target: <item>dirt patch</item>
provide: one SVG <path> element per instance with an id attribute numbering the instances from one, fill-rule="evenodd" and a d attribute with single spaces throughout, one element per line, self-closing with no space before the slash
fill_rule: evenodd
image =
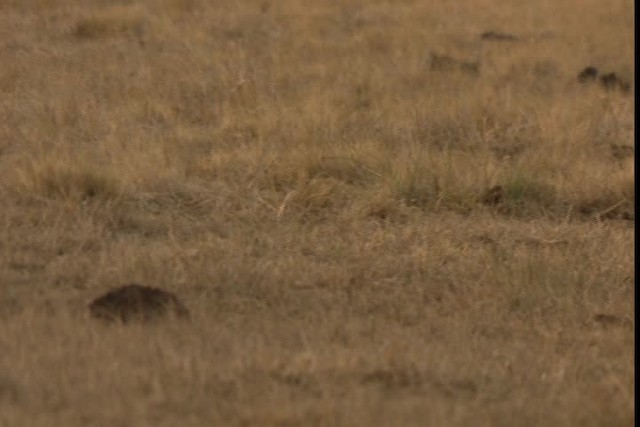
<path id="1" fill-rule="evenodd" d="M 134 284 L 130 284 L 110 291 L 104 295 L 94 300 L 89 306 L 90 314 L 95 318 L 108 321 L 119 321 L 123 323 L 134 321 L 149 321 L 172 314 L 178 317 L 188 317 L 188 311 L 175 295 L 169 292 L 156 288 Z"/>

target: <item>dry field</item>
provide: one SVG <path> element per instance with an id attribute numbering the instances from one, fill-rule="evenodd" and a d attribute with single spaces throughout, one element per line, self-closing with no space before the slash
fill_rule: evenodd
<path id="1" fill-rule="evenodd" d="M 632 426 L 634 419 L 634 123 L 633 0 L 444 0 L 440 1 L 166 0 L 0 0 L 0 426 Z M 190 319 L 165 318 L 153 322 L 109 325 L 92 318 L 86 306 L 108 289 L 133 282 L 173 291 L 190 311 Z M 578 83 L 576 75 L 590 64 L 631 84 L 631 91 L 604 88 L 600 80 Z"/>

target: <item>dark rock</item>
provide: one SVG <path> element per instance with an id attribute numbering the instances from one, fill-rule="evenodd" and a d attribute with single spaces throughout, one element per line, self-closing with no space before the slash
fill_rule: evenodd
<path id="1" fill-rule="evenodd" d="M 189 317 L 188 311 L 175 295 L 169 292 L 156 288 L 134 284 L 130 284 L 112 290 L 92 302 L 89 306 L 89 312 L 93 317 L 107 321 L 118 321 L 124 323 L 135 321 L 150 321 L 171 314 L 180 317 Z"/>

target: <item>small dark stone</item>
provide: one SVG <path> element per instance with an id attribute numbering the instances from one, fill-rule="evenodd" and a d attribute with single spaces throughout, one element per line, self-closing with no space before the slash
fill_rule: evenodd
<path id="1" fill-rule="evenodd" d="M 495 41 L 516 41 L 520 39 L 516 36 L 511 34 L 492 31 L 486 31 L 481 34 L 480 37 L 482 40 Z"/>
<path id="2" fill-rule="evenodd" d="M 583 83 L 593 81 L 597 78 L 598 74 L 598 69 L 592 66 L 589 66 L 585 68 L 578 74 L 577 78 L 578 82 Z"/>
<path id="3" fill-rule="evenodd" d="M 504 195 L 504 191 L 502 186 L 498 185 L 489 189 L 481 198 L 481 202 L 486 205 L 496 205 L 500 203 Z"/>
<path id="4" fill-rule="evenodd" d="M 169 292 L 156 288 L 134 284 L 130 284 L 112 290 L 92 302 L 89 306 L 89 311 L 92 316 L 99 319 L 109 321 L 118 321 L 125 323 L 132 321 L 150 321 L 172 313 L 178 317 L 189 317 L 188 311 L 175 295 Z"/>

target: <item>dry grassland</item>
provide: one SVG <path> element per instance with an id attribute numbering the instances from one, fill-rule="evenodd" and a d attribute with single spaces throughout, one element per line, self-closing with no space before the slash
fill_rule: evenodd
<path id="1" fill-rule="evenodd" d="M 493 0 L 437 1 L 167 0 L 58 2 L 53 0 L 0 0 L 0 426 L 632 426 L 634 419 L 633 314 L 634 94 L 575 79 L 590 64 L 633 85 L 633 2 L 629 0 L 539 1 Z M 107 325 L 90 318 L 86 304 L 109 289 L 131 282 L 160 287 L 176 294 L 192 314 L 189 320 L 167 319 L 147 324 Z"/>

